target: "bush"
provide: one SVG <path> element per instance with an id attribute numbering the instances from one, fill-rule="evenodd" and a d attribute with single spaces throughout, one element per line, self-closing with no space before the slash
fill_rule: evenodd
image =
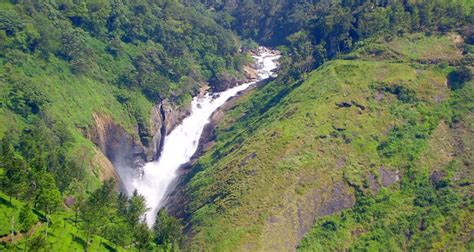
<path id="1" fill-rule="evenodd" d="M 465 83 L 469 82 L 472 78 L 472 74 L 471 70 L 467 67 L 466 66 L 462 66 L 451 72 L 448 76 L 448 83 L 449 87 L 453 90 L 456 90 L 461 88 L 464 87 Z"/>

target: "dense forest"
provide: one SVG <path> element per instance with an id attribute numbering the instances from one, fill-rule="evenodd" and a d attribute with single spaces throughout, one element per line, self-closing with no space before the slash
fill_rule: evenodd
<path id="1" fill-rule="evenodd" d="M 1 0 L 0 9 L 0 250 L 67 251 L 80 249 L 96 251 L 259 250 L 300 250 L 307 251 L 384 249 L 403 250 L 473 250 L 473 212 L 472 135 L 474 96 L 472 74 L 474 54 L 474 5 L 472 1 L 454 0 L 415 1 L 363 0 L 320 1 L 316 0 L 160 0 L 156 1 L 100 0 L 11 1 Z M 217 127 L 213 147 L 200 157 L 178 187 L 183 199 L 177 206 L 159 211 L 155 225 L 150 229 L 141 217 L 147 209 L 144 198 L 136 193 L 129 197 L 118 191 L 120 181 L 103 170 L 109 161 L 90 137 L 97 115 L 109 118 L 135 140 L 147 146 L 153 137 L 151 111 L 156 104 L 166 101 L 176 107 L 186 107 L 206 85 L 216 90 L 223 76 L 243 77 L 243 66 L 252 62 L 247 52 L 258 44 L 278 48 L 282 54 L 277 78 L 243 96 Z M 308 198 L 320 198 L 310 204 Z M 277 222 L 284 217 L 295 219 Z"/>
<path id="2" fill-rule="evenodd" d="M 134 135 L 134 125 L 139 125 L 146 132 L 139 137 L 149 137 L 150 113 L 153 104 L 165 99 L 177 105 L 186 105 L 203 85 L 223 72 L 239 76 L 243 64 L 247 61 L 246 56 L 239 53 L 239 40 L 233 33 L 216 23 L 210 14 L 183 5 L 176 1 L 100 1 L 1 1 L 0 6 L 0 135 L 1 139 L 2 190 L 9 198 L 5 204 L 12 204 L 11 198 L 21 199 L 27 204 L 24 211 L 31 216 L 31 207 L 43 214 L 29 219 L 25 226 L 15 225 L 15 232 L 28 231 L 38 218 L 42 222 L 48 221 L 50 214 L 64 211 L 63 200 L 70 198 L 71 202 L 66 204 L 70 210 L 76 211 L 73 225 L 87 234 L 82 238 L 88 246 L 94 234 L 107 234 L 105 238 L 125 246 L 132 244 L 137 247 L 147 246 L 151 240 L 151 234 L 140 220 L 145 208 L 143 200 L 139 195 L 128 200 L 115 193 L 116 187 L 109 184 L 100 185 L 93 145 L 78 128 L 85 129 L 90 128 L 93 111 L 109 114 Z M 3 216 L 2 234 L 8 234 L 10 230 L 11 217 Z M 169 242 L 169 237 L 156 234 L 161 244 Z M 35 240 L 31 246 L 45 245 L 45 241 Z"/>
<path id="3" fill-rule="evenodd" d="M 291 56 L 291 60 L 288 64 L 291 76 L 310 71 L 330 59 L 341 53 L 349 52 L 356 46 L 357 42 L 377 35 L 388 36 L 401 36 L 405 34 L 414 32 L 439 33 L 462 29 L 465 25 L 474 23 L 474 15 L 470 1 L 445 0 L 427 1 L 376 1 L 359 1 L 355 0 L 329 1 L 287 1 L 283 0 L 263 1 L 246 0 L 242 1 L 229 0 L 221 1 L 206 0 L 201 2 L 218 13 L 216 20 L 225 27 L 231 28 L 244 38 L 250 39 L 265 45 L 276 46 L 285 45 L 284 51 Z M 467 28 L 467 36 L 472 36 L 471 28 Z"/>

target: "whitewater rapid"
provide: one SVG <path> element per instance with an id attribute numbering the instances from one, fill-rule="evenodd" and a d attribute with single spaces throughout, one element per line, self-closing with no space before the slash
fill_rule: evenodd
<path id="1" fill-rule="evenodd" d="M 211 114 L 229 99 L 241 91 L 256 83 L 257 82 L 249 82 L 218 93 L 208 93 L 193 98 L 192 105 L 191 114 L 183 120 L 181 124 L 179 125 L 165 137 L 164 143 L 160 157 L 158 161 L 146 163 L 143 169 L 143 175 L 139 177 L 135 176 L 128 178 L 119 174 L 126 189 L 130 193 L 136 190 L 145 197 L 147 206 L 149 209 L 146 215 L 147 224 L 151 227 L 155 220 L 156 214 L 162 205 L 168 188 L 176 177 L 178 168 L 183 164 L 189 161 L 198 148 L 199 140 L 205 126 L 209 121 Z M 258 54 L 254 56 L 259 80 L 264 80 L 275 74 L 274 71 L 277 67 L 277 61 L 280 55 L 268 49 L 261 47 Z"/>

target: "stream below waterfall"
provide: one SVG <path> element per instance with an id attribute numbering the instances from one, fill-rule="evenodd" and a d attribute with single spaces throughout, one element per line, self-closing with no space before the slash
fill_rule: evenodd
<path id="1" fill-rule="evenodd" d="M 118 170 L 122 182 L 127 192 L 131 193 L 135 190 L 145 198 L 148 209 L 146 216 L 147 224 L 151 227 L 155 220 L 157 212 L 163 204 L 168 188 L 175 179 L 180 166 L 188 162 L 196 151 L 198 147 L 199 141 L 204 128 L 208 123 L 212 113 L 225 103 L 228 99 L 236 95 L 241 91 L 246 89 L 257 82 L 254 81 L 236 86 L 225 91 L 217 93 L 210 92 L 193 98 L 192 105 L 191 114 L 182 121 L 182 123 L 169 133 L 165 138 L 160 157 L 157 161 L 147 163 L 143 168 L 143 172 L 142 176 L 129 176 Z M 274 71 L 277 67 L 277 61 L 280 55 L 264 47 L 260 47 L 257 54 L 253 56 L 256 63 L 257 73 L 259 81 L 266 79 L 273 75 Z"/>

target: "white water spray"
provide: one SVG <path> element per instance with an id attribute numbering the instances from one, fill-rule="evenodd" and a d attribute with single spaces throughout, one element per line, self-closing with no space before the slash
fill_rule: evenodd
<path id="1" fill-rule="evenodd" d="M 191 114 L 166 137 L 159 160 L 155 162 L 150 162 L 145 165 L 143 176 L 139 177 L 131 177 L 127 174 L 123 174 L 123 169 L 119 169 L 118 171 L 126 190 L 130 193 L 136 190 L 145 197 L 149 210 L 146 214 L 147 224 L 151 227 L 155 220 L 157 212 L 162 205 L 168 188 L 176 177 L 178 168 L 183 164 L 189 161 L 197 149 L 200 137 L 204 128 L 213 112 L 226 102 L 230 98 L 257 82 L 250 82 L 229 89 L 219 93 L 206 93 L 205 95 L 193 98 Z M 258 55 L 254 56 L 257 67 L 257 73 L 260 81 L 274 75 L 273 71 L 277 68 L 276 60 L 281 56 L 261 46 Z"/>

